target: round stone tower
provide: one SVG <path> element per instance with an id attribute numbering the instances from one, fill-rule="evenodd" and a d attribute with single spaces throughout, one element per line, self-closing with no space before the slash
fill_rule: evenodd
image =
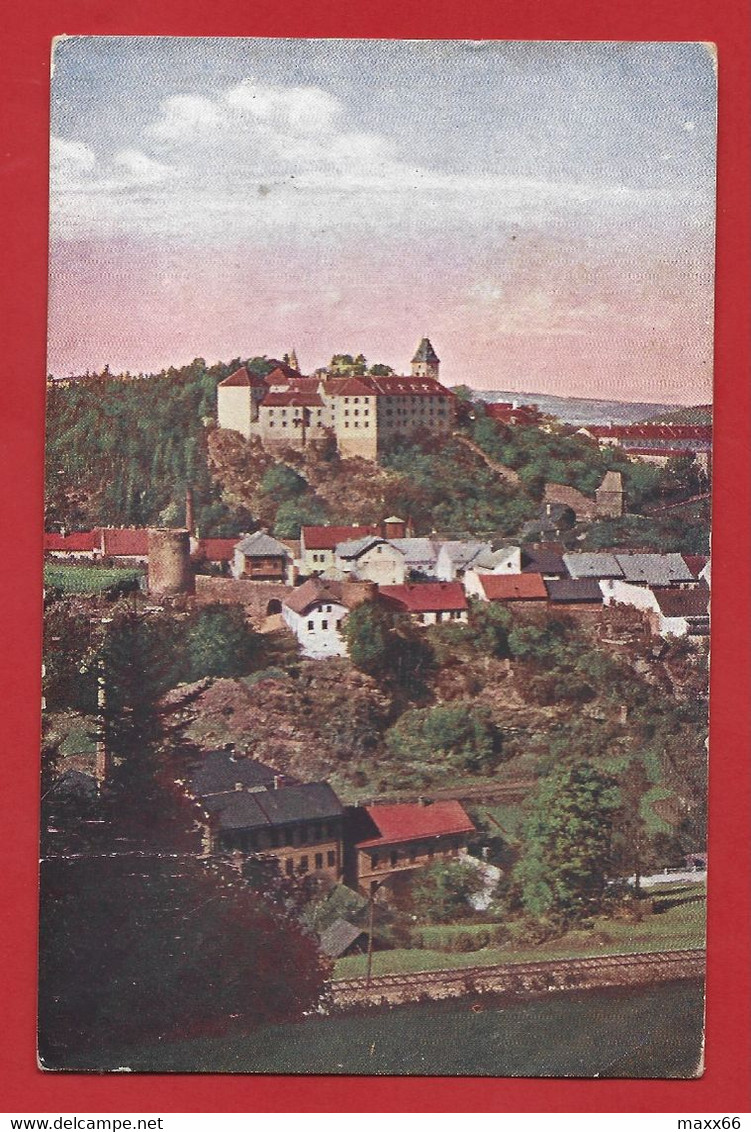
<path id="1" fill-rule="evenodd" d="M 148 529 L 148 589 L 150 593 L 167 595 L 184 594 L 193 594 L 195 590 L 194 574 L 190 560 L 190 537 L 187 529 Z"/>

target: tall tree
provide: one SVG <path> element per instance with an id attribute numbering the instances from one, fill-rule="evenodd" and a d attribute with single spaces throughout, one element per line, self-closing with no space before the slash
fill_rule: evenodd
<path id="1" fill-rule="evenodd" d="M 594 912 L 600 907 L 611 868 L 611 845 L 614 814 L 620 802 L 616 781 L 585 762 L 559 767 L 540 783 L 529 817 L 524 826 L 522 855 L 515 871 L 521 886 L 523 905 L 530 914 L 540 916 L 553 913 L 573 921 Z"/>

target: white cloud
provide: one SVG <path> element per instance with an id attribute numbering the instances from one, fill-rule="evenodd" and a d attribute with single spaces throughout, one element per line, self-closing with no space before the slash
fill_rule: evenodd
<path id="1" fill-rule="evenodd" d="M 56 138 L 52 169 L 53 231 L 62 236 L 89 235 L 96 231 L 148 237 L 171 236 L 217 242 L 273 239 L 281 230 L 292 239 L 346 230 L 365 236 L 393 231 L 416 235 L 450 231 L 470 232 L 512 224 L 554 225 L 575 222 L 596 228 L 626 226 L 671 214 L 676 199 L 668 194 L 630 189 L 596 180 L 563 181 L 492 175 L 459 175 L 412 164 L 399 155 L 390 137 L 358 129 L 348 118 L 344 105 L 320 87 L 274 85 L 248 80 L 214 95 L 180 95 L 167 98 L 141 137 L 106 161 L 80 141 Z"/>

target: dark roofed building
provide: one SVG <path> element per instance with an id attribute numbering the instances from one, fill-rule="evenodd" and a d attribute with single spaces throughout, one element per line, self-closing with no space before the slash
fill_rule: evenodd
<path id="1" fill-rule="evenodd" d="M 285 545 L 264 531 L 258 531 L 252 535 L 245 537 L 236 544 L 234 554 L 232 570 L 234 577 L 259 581 L 278 581 L 288 583 L 292 580 L 292 560 L 290 552 Z"/>
<path id="2" fill-rule="evenodd" d="M 552 579 L 546 582 L 548 597 L 551 604 L 556 605 L 577 605 L 598 606 L 602 605 L 603 597 L 598 581 L 594 578 L 580 578 L 576 579 Z"/>
<path id="3" fill-rule="evenodd" d="M 363 950 L 367 945 L 367 933 L 362 928 L 340 918 L 319 934 L 320 949 L 322 953 L 332 958 L 337 958 Z"/>
<path id="4" fill-rule="evenodd" d="M 236 755 L 232 749 L 226 748 L 207 752 L 198 765 L 191 781 L 191 792 L 198 797 L 205 798 L 211 795 L 230 792 L 267 790 L 286 781 L 285 777 L 273 768 L 248 757 Z"/>
<path id="5" fill-rule="evenodd" d="M 208 816 L 211 846 L 214 851 L 276 858 L 284 875 L 325 874 L 335 880 L 341 879 L 343 864 L 343 830 L 344 808 L 328 783 L 317 782 L 262 789 L 233 789 L 223 793 L 212 793 L 201 798 L 201 804 Z"/>

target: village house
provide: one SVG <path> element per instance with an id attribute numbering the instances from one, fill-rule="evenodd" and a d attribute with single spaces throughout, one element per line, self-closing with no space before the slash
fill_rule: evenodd
<path id="1" fill-rule="evenodd" d="M 597 580 L 606 579 L 619 579 L 624 577 L 623 571 L 615 555 L 607 552 L 568 552 L 563 555 L 563 561 L 569 576 L 573 579 L 593 578 Z"/>
<path id="2" fill-rule="evenodd" d="M 383 586 L 379 586 L 379 596 L 386 605 L 395 611 L 409 614 L 413 621 L 421 625 L 431 625 L 445 622 L 466 623 L 468 619 L 468 603 L 463 587 L 460 582 L 423 582 Z"/>
<path id="3" fill-rule="evenodd" d="M 292 367 L 280 365 L 265 378 L 242 366 L 218 385 L 217 396 L 218 427 L 236 430 L 247 438 L 258 437 L 266 448 L 305 447 L 309 442 L 333 436 L 341 456 L 376 460 L 383 449 L 399 437 L 413 432 L 447 434 L 453 428 L 455 396 L 439 382 L 439 360 L 429 340 L 424 338 L 413 356 L 410 375 L 340 375 L 334 372 L 305 377 Z"/>
<path id="4" fill-rule="evenodd" d="M 598 580 L 594 578 L 564 579 L 550 579 L 545 582 L 548 596 L 548 601 L 551 608 L 564 608 L 567 613 L 581 612 L 586 613 L 596 612 L 602 607 L 603 597 Z"/>
<path id="5" fill-rule="evenodd" d="M 363 538 L 367 536 L 381 534 L 376 525 L 334 526 L 323 526 L 309 525 L 301 527 L 300 572 L 306 576 L 323 573 L 334 566 L 336 548 L 338 544 Z"/>
<path id="6" fill-rule="evenodd" d="M 452 582 L 463 577 L 466 570 L 470 568 L 480 556 L 492 555 L 492 545 L 487 541 L 467 539 L 461 540 L 442 540 L 437 556 L 435 571 L 437 580 L 444 582 Z"/>
<path id="7" fill-rule="evenodd" d="M 533 603 L 548 602 L 548 593 L 542 575 L 533 573 L 521 574 L 486 574 L 471 570 L 465 575 L 464 586 L 466 594 L 483 602 L 524 603 Z"/>
<path id="8" fill-rule="evenodd" d="M 404 561 L 409 581 L 418 578 L 430 578 L 435 576 L 436 561 L 438 552 L 435 544 L 429 537 L 408 537 L 400 538 L 396 537 L 388 539 L 391 543 L 404 557 Z"/>
<path id="9" fill-rule="evenodd" d="M 259 581 L 273 581 L 291 584 L 294 580 L 294 569 L 292 556 L 288 547 L 264 531 L 258 531 L 235 544 L 232 566 L 232 573 L 235 578 Z"/>
<path id="10" fill-rule="evenodd" d="M 320 782 L 288 785 L 244 785 L 240 775 L 238 788 L 197 796 L 206 817 L 206 852 L 276 859 L 282 874 L 288 876 L 319 875 L 339 882 L 343 872 L 343 831 L 344 809 L 335 793 L 327 783 Z"/>
<path id="11" fill-rule="evenodd" d="M 44 536 L 44 551 L 51 556 L 63 559 L 85 558 L 94 560 L 115 559 L 128 564 L 142 564 L 148 562 L 148 531 L 144 528 L 96 528 L 90 531 L 61 534 L 46 532 Z"/>
<path id="12" fill-rule="evenodd" d="M 552 543 L 548 544 L 525 544 L 521 553 L 521 573 L 540 573 L 545 580 L 568 577 L 569 575 L 563 560 L 565 549 L 561 543 Z"/>
<path id="13" fill-rule="evenodd" d="M 406 579 L 407 569 L 404 554 L 392 543 L 378 536 L 365 536 L 363 538 L 338 544 L 335 550 L 334 568 L 346 576 L 363 581 L 371 581 L 380 585 L 401 585 Z"/>
<path id="14" fill-rule="evenodd" d="M 466 850 L 470 836 L 476 831 L 474 825 L 459 801 L 449 800 L 408 804 L 374 804 L 349 810 L 347 817 L 347 850 L 345 868 L 345 883 L 369 897 L 381 889 L 395 890 L 417 870 L 439 860 L 453 860 Z"/>
<path id="15" fill-rule="evenodd" d="M 316 659 L 332 656 L 347 656 L 347 646 L 341 631 L 345 620 L 350 610 L 376 594 L 375 584 L 328 580 L 313 576 L 289 593 L 282 602 L 281 611 L 284 621 L 297 638 L 303 655 Z"/>
<path id="16" fill-rule="evenodd" d="M 677 586 L 652 586 L 620 579 L 606 579 L 599 582 L 605 606 L 626 605 L 644 612 L 647 616 L 652 632 L 663 637 L 706 636 L 709 630 L 709 589 L 704 583 L 688 588 Z"/>

